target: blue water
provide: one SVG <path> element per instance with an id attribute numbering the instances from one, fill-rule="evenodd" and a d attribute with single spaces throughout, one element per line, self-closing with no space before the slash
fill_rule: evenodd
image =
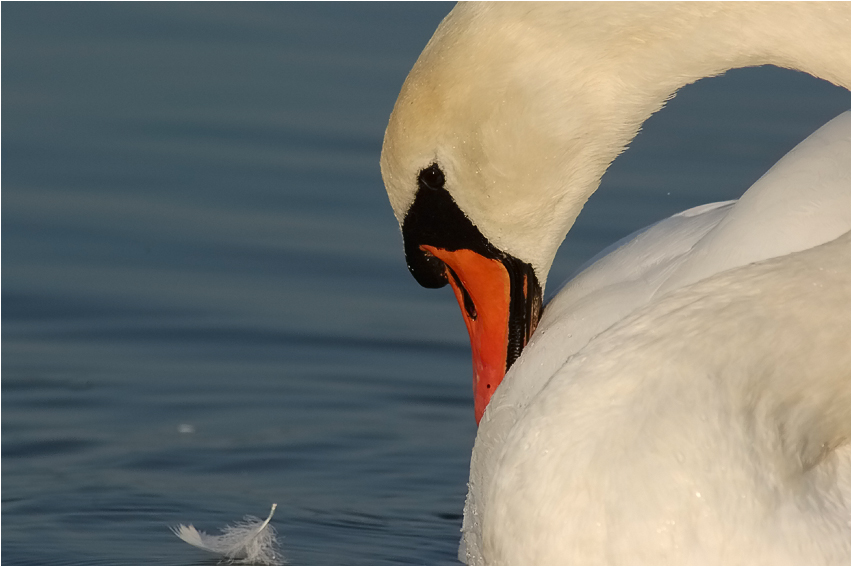
<path id="1" fill-rule="evenodd" d="M 378 167 L 383 131 L 402 81 L 450 4 L 272 4 L 2 3 L 2 562 L 6 564 L 204 564 L 212 559 L 174 537 L 167 527 L 184 522 L 212 532 L 246 514 L 265 516 L 272 501 L 280 504 L 274 520 L 288 561 L 301 564 L 455 563 L 470 451 L 475 436 L 467 338 L 451 292 L 420 289 L 405 269 L 399 232 L 384 193 Z M 736 197 L 808 133 L 849 106 L 849 93 L 790 70 L 744 69 L 688 87 L 648 123 L 629 151 L 617 160 L 569 236 L 549 280 L 556 284 L 603 247 L 641 226 L 693 205 Z"/>

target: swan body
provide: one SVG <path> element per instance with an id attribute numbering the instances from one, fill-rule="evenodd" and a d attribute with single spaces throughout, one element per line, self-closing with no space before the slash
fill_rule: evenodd
<path id="1" fill-rule="evenodd" d="M 490 476 L 478 492 L 486 505 L 479 513 L 482 530 L 481 560 L 524 564 L 593 563 L 844 563 L 849 557 L 849 326 L 832 312 L 849 306 L 849 235 L 810 250 L 728 271 L 680 289 L 611 326 L 560 367 L 526 406 L 513 405 L 515 423 L 500 443 Z"/>
<path id="2" fill-rule="evenodd" d="M 849 557 L 849 366 L 849 113 L 842 114 L 794 149 L 737 201 L 707 205 L 680 213 L 628 237 L 574 278 L 549 303 L 529 344 L 491 401 L 483 419 L 473 454 L 461 559 L 473 563 L 555 564 L 560 563 L 845 563 Z M 747 258 L 729 251 L 738 230 L 739 207 L 750 207 L 756 191 L 767 202 L 767 210 L 815 217 L 790 222 L 810 223 L 814 231 L 831 226 L 823 235 L 801 231 L 798 242 L 756 244 Z M 836 223 L 817 224 L 831 214 L 797 204 L 777 179 L 794 179 L 818 188 L 817 194 L 840 211 Z M 836 152 L 839 158 L 820 176 L 824 156 Z M 804 438 L 820 430 L 816 447 Z M 717 268 L 711 277 L 703 277 L 711 262 Z M 810 238 L 825 240 L 812 248 Z"/>
<path id="3" fill-rule="evenodd" d="M 555 251 L 611 161 L 625 148 L 645 119 L 685 84 L 735 67 L 772 64 L 801 70 L 849 88 L 849 5 L 832 3 L 684 3 L 520 4 L 459 5 L 442 23 L 407 79 L 387 129 L 381 167 L 391 203 L 403 229 L 410 269 L 422 284 L 452 284 L 471 336 L 479 429 L 472 456 L 460 558 L 469 563 L 850 563 L 850 113 L 829 122 L 788 154 L 737 201 L 706 205 L 673 216 L 612 245 L 556 295 L 538 319 L 536 282 L 543 288 Z M 522 311 L 528 326 L 489 316 L 500 310 Z M 490 331 L 508 321 L 509 336 Z M 510 348 L 493 350 L 502 339 Z"/>

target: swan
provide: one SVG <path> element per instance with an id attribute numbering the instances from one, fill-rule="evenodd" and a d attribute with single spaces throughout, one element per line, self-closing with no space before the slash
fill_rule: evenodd
<path id="1" fill-rule="evenodd" d="M 387 126 L 381 157 L 382 178 L 401 230 L 408 267 L 421 286 L 452 286 L 471 339 L 476 433 L 458 557 L 469 564 L 666 563 L 850 563 L 850 116 L 845 112 L 804 140 L 736 201 L 710 204 L 679 213 L 616 243 L 564 287 L 542 311 L 542 296 L 555 252 L 611 162 L 626 148 L 645 120 L 686 84 L 736 68 L 769 64 L 801 71 L 850 88 L 850 3 L 607 3 L 475 3 L 458 5 L 440 25 L 406 79 Z"/>

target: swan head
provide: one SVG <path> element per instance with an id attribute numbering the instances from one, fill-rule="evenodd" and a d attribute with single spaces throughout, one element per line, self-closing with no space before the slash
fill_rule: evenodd
<path id="1" fill-rule="evenodd" d="M 602 135 L 600 125 L 611 113 L 614 86 L 596 56 L 578 49 L 572 62 L 574 71 L 563 77 L 559 70 L 566 57 L 559 41 L 550 42 L 540 34 L 562 34 L 562 29 L 548 27 L 534 8 L 493 5 L 460 5 L 444 20 L 414 66 L 401 90 L 386 131 L 381 161 L 383 177 L 394 212 L 401 225 L 416 198 L 420 173 L 434 166 L 443 174 L 445 189 L 464 214 L 493 246 L 531 265 L 543 285 L 557 249 L 620 146 Z M 535 27 L 535 41 L 530 41 L 530 27 Z M 596 69 L 594 74 L 582 72 L 587 69 Z"/>
<path id="2" fill-rule="evenodd" d="M 618 143 L 593 131 L 609 110 L 612 88 L 602 76 L 595 89 L 553 71 L 562 58 L 539 33 L 561 33 L 530 16 L 528 25 L 518 25 L 517 5 L 507 9 L 497 5 L 460 5 L 441 24 L 405 81 L 387 127 L 381 158 L 382 174 L 393 210 L 401 226 L 409 269 L 421 285 L 438 288 L 449 282 L 456 294 L 470 335 L 474 361 L 474 393 L 477 422 L 481 417 L 489 398 L 532 334 L 540 315 L 542 293 L 555 252 L 589 196 L 596 189 L 603 171 L 618 152 Z M 601 65 L 598 59 L 580 49 L 574 65 Z M 537 41 L 531 43 L 529 25 L 538 25 Z"/>

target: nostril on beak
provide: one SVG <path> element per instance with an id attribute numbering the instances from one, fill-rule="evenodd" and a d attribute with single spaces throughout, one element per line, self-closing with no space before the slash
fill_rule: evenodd
<path id="1" fill-rule="evenodd" d="M 461 291 L 463 299 L 463 305 L 468 317 L 472 320 L 476 320 L 477 316 L 475 305 L 470 295 L 456 274 L 451 268 L 447 267 L 448 272 L 455 282 L 459 290 Z"/>

